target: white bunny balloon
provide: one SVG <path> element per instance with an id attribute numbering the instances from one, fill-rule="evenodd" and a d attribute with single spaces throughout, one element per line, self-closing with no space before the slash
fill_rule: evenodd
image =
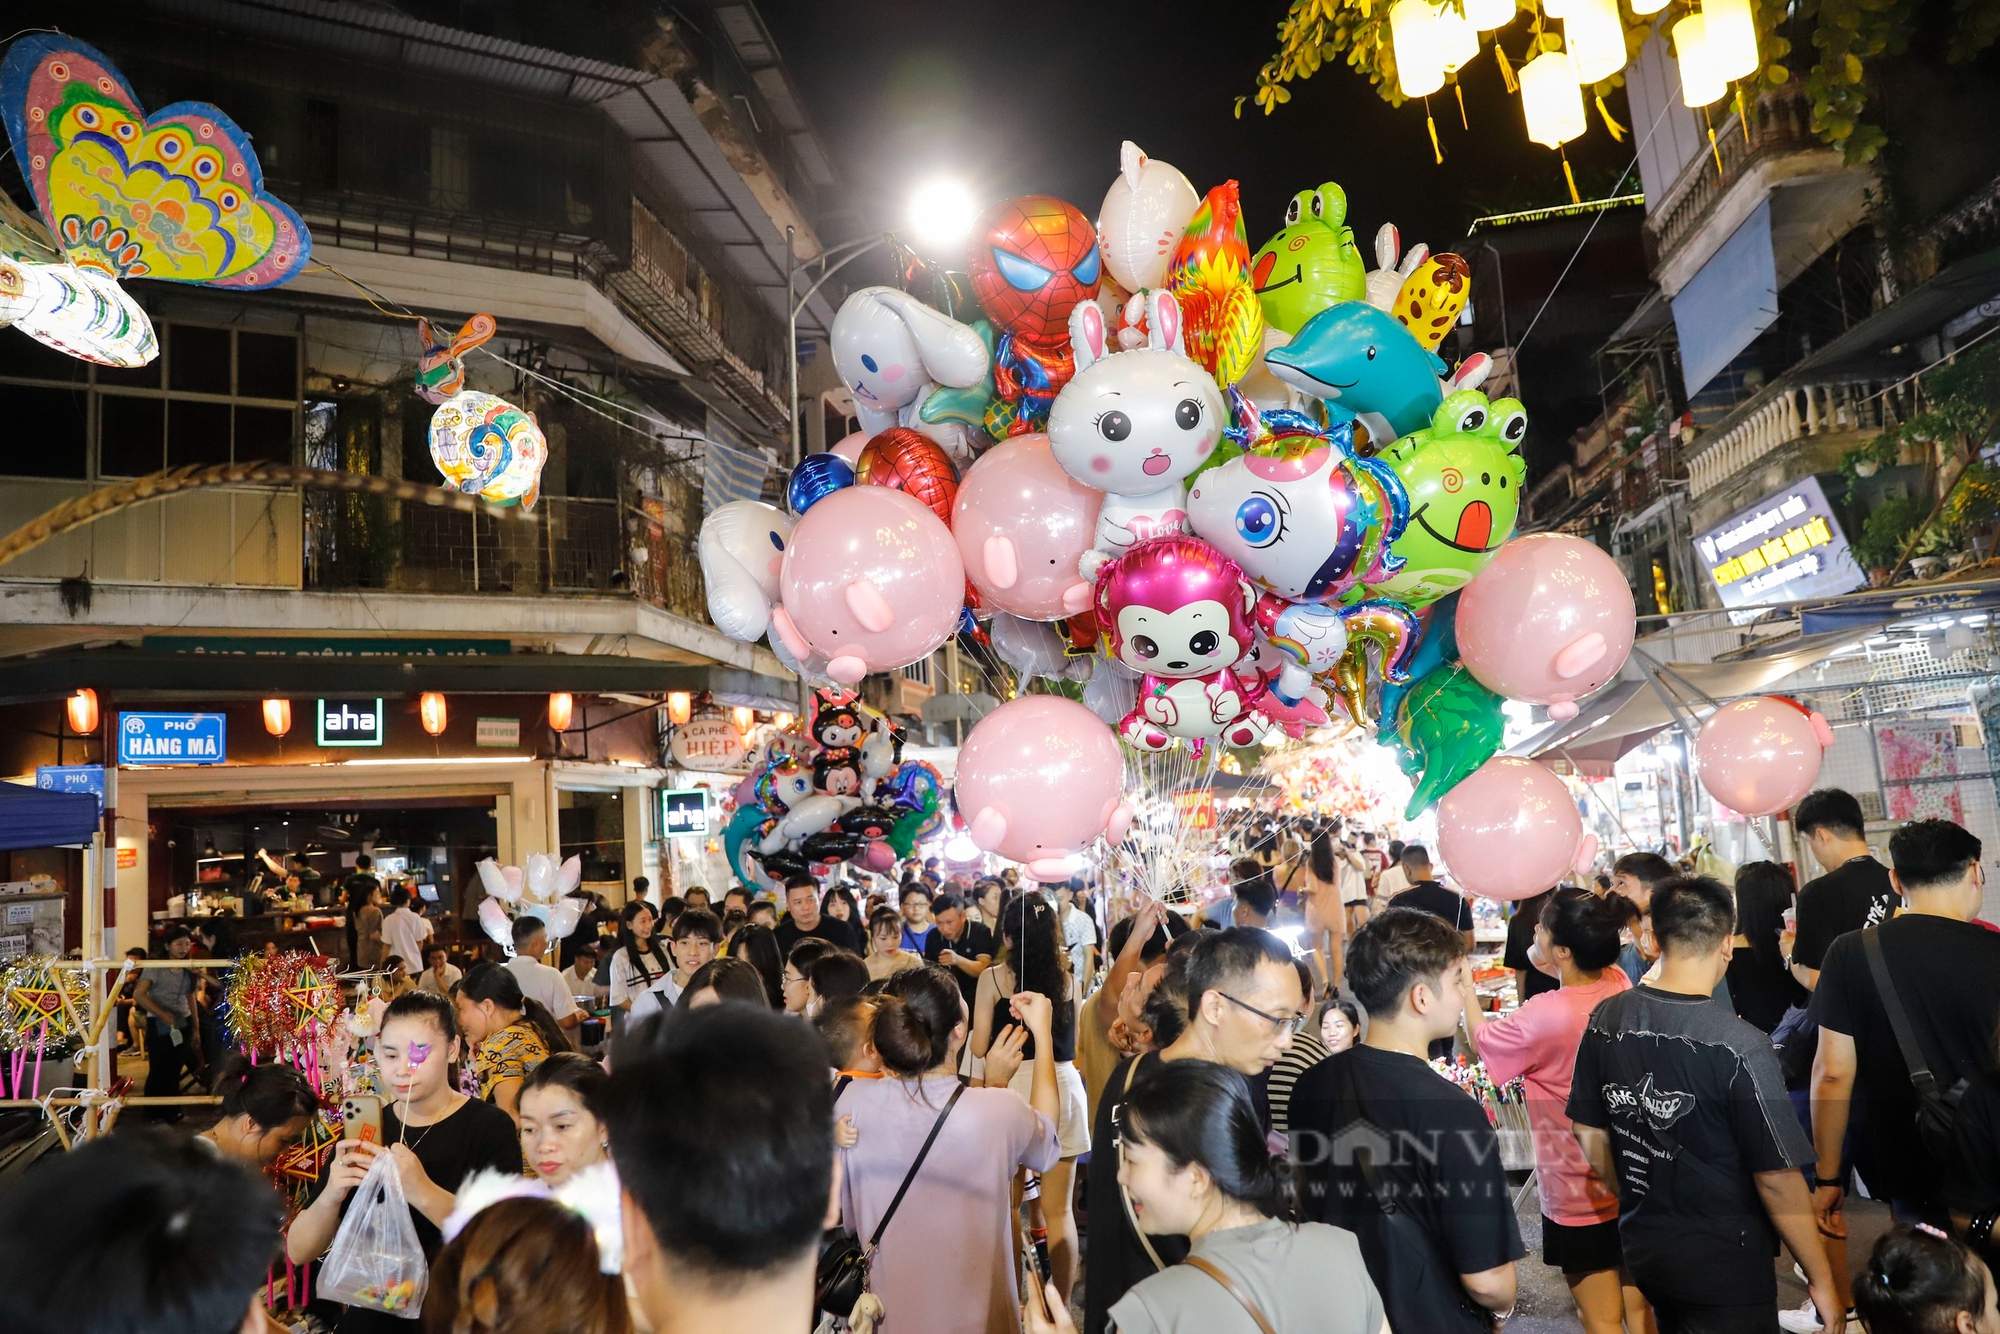
<path id="1" fill-rule="evenodd" d="M 748 500 L 725 503 L 706 516 L 696 544 L 712 623 L 731 639 L 754 644 L 769 629 L 771 608 L 779 599 L 778 582 L 783 553 L 796 525 L 796 519 L 768 504 Z"/>
<path id="2" fill-rule="evenodd" d="M 963 388 L 979 384 L 988 371 L 991 356 L 976 331 L 895 288 L 876 286 L 857 290 L 842 303 L 833 323 L 830 342 L 835 369 L 853 395 L 860 426 L 871 436 L 894 425 L 926 433 L 962 462 L 972 457 L 964 426 L 948 423 L 927 423 L 919 417 L 925 401 L 940 386 Z"/>
<path id="3" fill-rule="evenodd" d="M 1379 267 L 1366 273 L 1366 301 L 1381 310 L 1394 311 L 1397 297 L 1405 281 L 1430 255 L 1427 244 L 1417 243 L 1397 262 L 1401 242 L 1399 230 L 1392 224 L 1386 223 L 1377 232 L 1374 245 Z"/>

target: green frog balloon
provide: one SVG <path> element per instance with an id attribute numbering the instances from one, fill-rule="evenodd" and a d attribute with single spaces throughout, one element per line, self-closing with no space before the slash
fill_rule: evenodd
<path id="1" fill-rule="evenodd" d="M 1341 186 L 1331 182 L 1295 195 L 1286 209 L 1285 226 L 1253 256 L 1252 279 L 1267 325 L 1295 336 L 1308 319 L 1338 301 L 1363 300 L 1367 291 L 1366 268 L 1346 222 L 1347 202 Z"/>
<path id="2" fill-rule="evenodd" d="M 1412 607 L 1424 606 L 1464 586 L 1491 560 L 1493 553 L 1514 534 L 1527 465 L 1519 450 L 1527 432 L 1527 411 L 1516 398 L 1491 401 L 1476 389 L 1461 389 L 1447 395 L 1433 414 L 1431 425 L 1401 437 L 1380 456 L 1404 483 L 1410 498 L 1410 522 L 1390 550 L 1405 563 L 1396 576 L 1367 588 L 1367 596 L 1392 598 Z"/>

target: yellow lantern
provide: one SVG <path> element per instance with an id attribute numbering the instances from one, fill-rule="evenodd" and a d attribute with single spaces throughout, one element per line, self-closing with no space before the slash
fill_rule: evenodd
<path id="1" fill-rule="evenodd" d="M 1434 31 L 1437 10 L 1431 0 L 1397 0 L 1390 11 L 1392 46 L 1397 65 L 1399 89 L 1406 98 L 1421 98 L 1439 90 L 1444 84 L 1444 66 L 1435 42 Z"/>
<path id="2" fill-rule="evenodd" d="M 795 715 L 788 712 L 781 712 L 775 715 L 774 723 L 780 731 L 788 731 L 796 721 Z"/>
<path id="3" fill-rule="evenodd" d="M 1494 30 L 1505 26 L 1513 20 L 1517 11 L 1515 0 L 1464 0 L 1463 10 L 1465 18 L 1476 29 L 1481 32 Z"/>
<path id="4" fill-rule="evenodd" d="M 98 699 L 94 690 L 89 688 L 80 688 L 66 701 L 66 716 L 72 732 L 85 736 L 96 731 L 99 719 Z"/>
<path id="5" fill-rule="evenodd" d="M 1478 30 L 1468 17 L 1455 9 L 1451 0 L 1445 0 L 1438 6 L 1432 25 L 1432 43 L 1445 73 L 1455 73 L 1478 55 L 1480 48 Z"/>
<path id="6" fill-rule="evenodd" d="M 1650 16 L 1667 7 L 1669 0 L 1628 0 L 1633 13 L 1638 16 Z"/>
<path id="7" fill-rule="evenodd" d="M 434 737 L 441 735 L 447 726 L 448 714 L 445 695 L 438 692 L 425 692 L 420 697 L 420 719 L 424 730 Z"/>
<path id="8" fill-rule="evenodd" d="M 1567 19 L 1576 0 L 1543 0 L 1541 7 L 1544 17 L 1550 19 Z"/>
<path id="9" fill-rule="evenodd" d="M 1518 78 L 1529 139 L 1555 149 L 1583 135 L 1587 128 L 1583 99 L 1573 60 L 1566 51 L 1545 51 L 1519 69 Z"/>
<path id="10" fill-rule="evenodd" d="M 1761 66 L 1755 23 L 1748 0 L 1705 0 L 1702 6 L 1703 30 L 1702 42 L 1710 66 L 1716 76 L 1723 81 L 1745 79 L 1756 73 Z"/>
<path id="11" fill-rule="evenodd" d="M 549 698 L 548 713 L 550 726 L 554 731 L 561 732 L 568 730 L 572 719 L 573 709 L 573 696 L 567 692 L 552 692 Z"/>
<path id="12" fill-rule="evenodd" d="M 747 733 L 754 723 L 755 718 L 754 711 L 747 707 L 738 706 L 731 710 L 731 716 L 739 732 Z"/>
<path id="13" fill-rule="evenodd" d="M 1619 72 L 1627 63 L 1624 29 L 1616 0 L 1570 0 L 1564 20 L 1565 43 L 1575 65 L 1579 84 L 1595 84 Z"/>
<path id="14" fill-rule="evenodd" d="M 276 738 L 282 738 L 288 734 L 292 722 L 291 705 L 289 699 L 274 698 L 262 700 L 262 712 L 263 722 L 268 734 Z"/>
<path id="15" fill-rule="evenodd" d="M 1721 99 L 1727 91 L 1726 81 L 1716 74 L 1706 49 L 1704 16 L 1692 13 L 1673 24 L 1672 32 L 1684 104 L 1691 108 L 1705 107 Z"/>
<path id="16" fill-rule="evenodd" d="M 682 691 L 669 692 L 668 701 L 668 712 L 670 720 L 676 726 L 686 725 L 691 717 L 692 697 L 690 692 Z"/>

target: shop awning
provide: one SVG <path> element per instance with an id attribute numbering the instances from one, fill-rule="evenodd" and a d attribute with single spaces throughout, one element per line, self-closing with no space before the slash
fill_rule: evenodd
<path id="1" fill-rule="evenodd" d="M 0 850 L 28 849 L 89 843 L 99 828 L 99 800 L 93 793 L 51 791 L 0 781 Z"/>
<path id="2" fill-rule="evenodd" d="M 1969 582 L 1859 593 L 1820 603 L 1805 603 L 1798 608 L 1802 632 L 1808 636 L 1846 630 L 1848 640 L 1892 622 L 1992 612 L 2000 609 L 2000 581 Z"/>
<path id="3" fill-rule="evenodd" d="M 1676 721 L 1660 692 L 1641 674 L 1653 670 L 1638 656 L 1646 647 L 1642 640 L 1623 678 L 1583 703 L 1576 718 L 1554 725 L 1506 750 L 1512 756 L 1569 758 L 1586 776 L 1609 776 L 1617 760 Z M 1720 703 L 1757 693 L 1855 643 L 1880 626 L 1876 624 L 1787 640 L 1762 654 L 1725 662 L 1661 664 L 1660 681 L 1665 693 L 1698 717 L 1710 710 L 1701 695 Z"/>

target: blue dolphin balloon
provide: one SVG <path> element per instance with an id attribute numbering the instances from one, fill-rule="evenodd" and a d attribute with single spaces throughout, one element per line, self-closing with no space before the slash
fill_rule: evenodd
<path id="1" fill-rule="evenodd" d="M 1359 300 L 1336 303 L 1309 319 L 1290 343 L 1265 353 L 1266 364 L 1277 378 L 1325 401 L 1337 416 L 1380 417 L 1398 437 L 1427 425 L 1444 395 L 1439 378 L 1448 368 L 1391 315 Z"/>

